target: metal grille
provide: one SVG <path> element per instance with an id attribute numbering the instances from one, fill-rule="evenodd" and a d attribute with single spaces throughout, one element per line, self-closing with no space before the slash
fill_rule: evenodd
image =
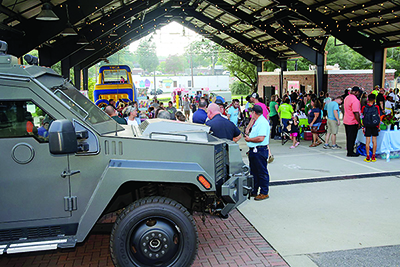
<path id="1" fill-rule="evenodd" d="M 0 231 L 0 242 L 4 241 L 19 240 L 20 238 L 24 238 L 33 239 L 43 237 L 53 237 L 63 233 L 60 227 L 61 226 L 53 226 L 51 227 L 43 227 L 33 228 L 17 229 L 13 229 Z"/>
<path id="2" fill-rule="evenodd" d="M 226 154 L 227 155 L 226 151 L 222 144 L 221 145 L 217 145 L 215 148 L 215 178 L 217 185 L 221 178 L 223 182 L 224 182 L 227 175 L 226 158 Z"/>

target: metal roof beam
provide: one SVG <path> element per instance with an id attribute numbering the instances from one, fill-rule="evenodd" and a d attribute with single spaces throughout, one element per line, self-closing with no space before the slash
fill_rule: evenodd
<path id="1" fill-rule="evenodd" d="M 204 15 L 192 10 L 185 10 L 185 12 L 187 12 L 189 16 L 191 16 L 220 31 L 222 31 L 227 35 L 239 41 L 244 44 L 244 45 L 249 47 L 256 52 L 262 55 L 267 57 L 273 62 L 278 65 L 279 65 L 280 61 L 278 58 L 279 54 L 273 51 L 266 47 L 264 49 L 258 48 L 251 48 L 252 44 L 254 44 L 253 40 L 248 39 L 235 31 L 230 32 L 226 32 L 226 28 L 221 25 L 221 24 L 210 18 Z"/>
<path id="2" fill-rule="evenodd" d="M 91 42 L 106 35 L 113 30 L 130 21 L 132 17 L 152 6 L 159 3 L 159 0 L 150 0 L 146 2 L 134 3 L 118 10 L 111 15 L 104 17 L 95 23 L 83 28 L 79 32 L 79 34 L 85 36 L 88 41 Z M 84 46 L 76 44 L 79 36 L 74 37 L 64 38 L 62 40 L 58 41 L 51 47 L 44 47 L 39 49 L 41 55 L 40 62 L 45 66 L 51 66 L 74 53 L 84 48 Z"/>
<path id="3" fill-rule="evenodd" d="M 262 25 L 258 27 L 254 25 L 252 25 L 267 33 L 274 38 L 296 52 L 300 54 L 300 50 L 303 54 L 306 50 L 307 51 L 304 55 L 308 60 L 316 64 L 318 57 L 316 54 L 312 57 L 308 57 L 313 53 L 311 52 L 320 53 L 302 43 L 295 43 L 291 37 L 267 25 Z M 252 24 L 252 19 L 253 17 L 240 10 L 231 11 L 231 7 L 225 2 L 217 1 L 213 1 L 214 4 L 218 5 L 218 8 L 222 9 L 234 16 L 241 19 L 247 23 Z"/>
<path id="4" fill-rule="evenodd" d="M 332 20 L 314 9 L 310 9 L 307 5 L 299 1 L 294 2 L 287 0 L 281 0 L 292 6 L 292 8 L 295 8 L 297 12 L 313 21 L 317 25 L 321 27 L 328 33 L 334 36 L 350 47 L 354 47 L 353 49 L 368 59 L 374 61 L 375 56 L 371 51 L 380 47 L 380 43 L 372 40 L 352 29 L 345 29 L 338 27 L 336 21 Z M 359 42 L 364 47 L 355 47 Z"/>
<path id="5" fill-rule="evenodd" d="M 65 4 L 68 4 L 68 6 L 70 17 L 70 22 L 73 24 L 85 18 L 108 4 L 110 0 L 96 0 L 96 9 L 92 1 L 83 0 L 79 1 L 72 0 L 68 0 L 61 5 L 55 6 L 54 5 L 53 10 L 60 19 L 57 21 L 52 21 L 50 22 L 37 20 L 33 17 L 13 27 L 17 30 L 26 32 L 26 34 L 22 39 L 14 36 L 10 36 L 3 32 L 0 32 L 0 38 L 8 42 L 9 48 L 9 53 L 19 57 L 23 56 L 26 53 L 36 48 L 60 33 L 66 26 L 67 22 L 65 8 Z M 37 29 L 45 29 L 40 31 Z"/>
<path id="6" fill-rule="evenodd" d="M 164 17 L 164 12 L 160 12 L 158 8 L 148 13 L 147 13 L 145 17 L 145 21 L 136 20 L 131 24 L 128 25 L 126 24 L 117 29 L 116 32 L 120 37 L 116 38 L 107 45 L 104 44 L 108 41 L 108 36 L 104 36 L 96 41 L 98 42 L 93 44 L 96 50 L 91 52 L 87 53 L 88 51 L 81 50 L 71 56 L 71 66 L 75 66 L 79 64 L 80 68 L 84 68 L 89 67 L 94 64 L 98 59 L 110 55 L 115 49 L 123 44 L 137 40 L 148 34 L 147 31 L 160 23 L 169 21 L 167 20 L 169 19 Z M 163 8 L 169 8 L 171 4 L 171 1 L 163 6 Z"/>

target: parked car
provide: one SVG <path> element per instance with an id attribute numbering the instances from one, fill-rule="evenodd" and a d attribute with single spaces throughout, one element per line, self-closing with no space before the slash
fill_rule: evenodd
<path id="1" fill-rule="evenodd" d="M 163 90 L 159 89 L 155 90 L 156 89 L 151 89 L 150 94 L 153 95 L 159 95 L 163 93 Z"/>

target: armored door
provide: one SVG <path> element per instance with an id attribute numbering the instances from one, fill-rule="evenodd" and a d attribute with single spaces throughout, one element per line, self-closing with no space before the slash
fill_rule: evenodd
<path id="1" fill-rule="evenodd" d="M 69 180 L 61 176 L 67 165 L 67 158 L 63 156 L 54 156 L 49 153 L 47 131 L 49 126 L 56 117 L 51 107 L 27 88 L 16 87 L 4 89 L 4 86 L 0 85 L 0 146 L 1 150 L 0 157 L 0 202 L 2 206 L 0 210 L 0 223 L 21 223 L 29 221 L 36 221 L 32 224 L 39 224 L 38 220 L 61 218 L 70 216 L 70 212 L 66 211 L 64 198 L 69 195 Z M 12 97 L 9 96 L 12 91 Z"/>

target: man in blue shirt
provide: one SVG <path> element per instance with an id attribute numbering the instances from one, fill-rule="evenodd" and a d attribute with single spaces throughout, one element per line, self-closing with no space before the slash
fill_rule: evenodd
<path id="1" fill-rule="evenodd" d="M 206 123 L 206 125 L 211 126 L 210 130 L 215 137 L 228 139 L 233 141 L 236 142 L 241 138 L 241 133 L 239 129 L 230 121 L 227 119 L 222 117 L 220 112 L 220 108 L 217 104 L 213 103 L 211 103 L 208 107 L 208 112 L 207 112 L 209 120 Z"/>
<path id="2" fill-rule="evenodd" d="M 204 99 L 200 99 L 198 109 L 193 115 L 192 120 L 193 123 L 205 124 L 205 123 L 207 119 L 207 113 L 206 111 L 207 103 Z"/>
<path id="3" fill-rule="evenodd" d="M 239 100 L 237 99 L 233 99 L 232 104 L 232 105 L 228 110 L 227 116 L 229 120 L 235 124 L 236 126 L 238 125 L 239 111 L 240 113 L 239 104 Z"/>
<path id="4" fill-rule="evenodd" d="M 250 134 L 245 136 L 245 140 L 249 148 L 248 154 L 250 166 L 250 171 L 254 178 L 254 184 L 253 191 L 251 196 L 255 196 L 256 201 L 263 200 L 269 198 L 268 191 L 269 193 L 269 175 L 267 167 L 269 154 L 268 150 L 270 131 L 270 127 L 269 123 L 263 115 L 263 110 L 261 106 L 255 105 L 251 110 L 251 115 L 255 121 L 252 127 Z M 258 195 L 258 190 L 260 187 L 260 192 Z"/>
<path id="5" fill-rule="evenodd" d="M 339 113 L 339 105 L 342 104 L 343 100 L 342 96 L 339 96 L 332 101 L 328 103 L 326 108 L 327 112 L 327 128 L 326 141 L 323 147 L 325 149 L 331 148 L 334 149 L 340 149 L 341 147 L 336 144 L 336 136 L 338 132 L 338 128 L 340 124 Z M 332 141 L 332 146 L 329 145 L 329 141 L 331 137 Z"/>

